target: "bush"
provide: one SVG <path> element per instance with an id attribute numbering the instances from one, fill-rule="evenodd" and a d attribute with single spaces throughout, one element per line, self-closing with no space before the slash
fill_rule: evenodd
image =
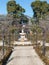
<path id="1" fill-rule="evenodd" d="M 7 48 L 6 51 L 6 53 L 3 58 L 0 62 L 0 65 L 2 65 L 6 64 L 7 61 L 12 52 L 12 48 Z"/>

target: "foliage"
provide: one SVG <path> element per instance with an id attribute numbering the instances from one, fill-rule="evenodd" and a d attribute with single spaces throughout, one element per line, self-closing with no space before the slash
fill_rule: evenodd
<path id="1" fill-rule="evenodd" d="M 33 32 L 36 33 L 34 32 L 41 33 L 42 31 L 42 30 L 38 25 L 34 24 L 31 28 L 32 32 Z"/>
<path id="2" fill-rule="evenodd" d="M 16 1 L 12 0 L 13 1 L 9 1 L 7 4 L 7 8 L 8 14 L 12 14 L 14 17 L 18 17 L 19 16 L 25 12 L 25 9 L 23 8 L 18 4 L 16 4 Z"/>
<path id="3" fill-rule="evenodd" d="M 20 18 L 21 18 L 21 22 L 23 20 L 24 23 L 27 23 L 29 19 L 27 17 L 27 15 L 26 17 L 23 13 Z"/>
<path id="4" fill-rule="evenodd" d="M 32 7 L 34 13 L 34 17 L 38 18 L 42 18 L 46 15 L 47 15 L 48 12 L 49 14 L 49 4 L 45 1 L 35 1 L 31 3 L 31 7 Z"/>
<path id="5" fill-rule="evenodd" d="M 31 18 L 32 25 L 33 24 L 35 23 L 33 18 Z"/>
<path id="6" fill-rule="evenodd" d="M 36 51 L 42 60 L 43 62 L 44 60 L 45 65 L 49 65 L 49 61 L 48 57 L 44 56 L 41 51 L 42 51 L 42 47 L 39 46 L 35 48 Z M 47 48 L 46 46 L 46 50 L 47 52 Z M 49 48 L 48 47 L 48 49 L 49 49 Z"/>
<path id="7" fill-rule="evenodd" d="M 7 9 L 8 13 L 11 13 L 12 14 L 16 12 L 16 2 L 14 1 L 9 1 L 7 4 Z"/>
<path id="8" fill-rule="evenodd" d="M 13 47 L 12 49 L 12 47 L 8 48 L 10 47 L 4 47 L 5 50 L 6 48 L 6 52 L 3 57 L 0 61 L 0 65 L 2 65 L 6 64 L 6 63 L 12 52 Z"/>
<path id="9" fill-rule="evenodd" d="M 13 26 L 16 22 L 17 25 L 16 21 L 16 17 L 18 21 L 19 23 L 22 18 L 24 22 L 27 23 L 28 22 L 28 18 L 23 14 L 25 11 L 25 9 L 21 6 L 18 4 L 17 4 L 15 0 L 12 0 L 8 2 L 7 5 L 7 10 L 9 15 L 10 13 L 13 17 Z"/>

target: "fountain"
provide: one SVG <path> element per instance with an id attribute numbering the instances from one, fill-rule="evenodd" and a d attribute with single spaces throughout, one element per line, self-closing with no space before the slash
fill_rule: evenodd
<path id="1" fill-rule="evenodd" d="M 25 25 L 23 23 L 22 29 L 20 34 L 19 32 L 20 38 L 19 37 L 18 41 L 14 41 L 14 45 L 31 45 L 31 41 L 28 41 L 27 37 L 26 39 L 26 33 L 24 31 Z"/>
<path id="2" fill-rule="evenodd" d="M 24 31 L 25 25 L 22 20 L 22 29 L 20 34 L 19 32 L 20 38 L 19 37 L 18 41 L 14 41 L 14 45 L 30 45 L 32 43 L 29 41 L 28 40 L 26 37 L 26 33 Z"/>
<path id="3" fill-rule="evenodd" d="M 25 38 L 26 34 L 24 31 L 24 26 L 23 24 L 22 30 L 20 34 L 20 38 L 18 40 L 22 42 L 27 41 L 27 40 L 26 36 Z"/>

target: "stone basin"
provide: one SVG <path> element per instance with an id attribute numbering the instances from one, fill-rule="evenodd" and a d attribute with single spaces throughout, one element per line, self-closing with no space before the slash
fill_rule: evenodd
<path id="1" fill-rule="evenodd" d="M 27 34 L 25 33 L 20 33 L 20 35 L 24 36 L 25 35 Z"/>

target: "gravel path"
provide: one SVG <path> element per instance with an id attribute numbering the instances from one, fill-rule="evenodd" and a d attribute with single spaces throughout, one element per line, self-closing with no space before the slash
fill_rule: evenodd
<path id="1" fill-rule="evenodd" d="M 45 65 L 41 59 L 39 57 L 35 51 L 32 46 L 16 46 L 18 47 L 14 47 L 13 52 L 10 57 L 6 65 Z"/>

